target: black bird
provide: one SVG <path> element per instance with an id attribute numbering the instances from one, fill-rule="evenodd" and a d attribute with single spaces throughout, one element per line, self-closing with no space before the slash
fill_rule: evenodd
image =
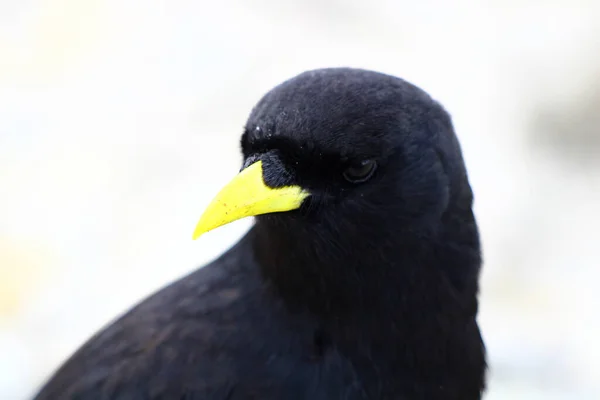
<path id="1" fill-rule="evenodd" d="M 247 121 L 241 141 L 244 160 L 242 170 L 217 196 L 198 223 L 195 236 L 242 217 L 257 216 L 255 225 L 240 241 L 218 259 L 152 295 L 89 340 L 55 374 L 36 396 L 38 400 L 56 399 L 345 400 L 479 400 L 484 390 L 486 365 L 484 345 L 477 325 L 479 272 L 481 259 L 478 229 L 472 209 L 473 198 L 461 152 L 449 114 L 424 91 L 397 77 L 360 69 L 332 68 L 305 72 L 275 87 L 258 102 Z"/>

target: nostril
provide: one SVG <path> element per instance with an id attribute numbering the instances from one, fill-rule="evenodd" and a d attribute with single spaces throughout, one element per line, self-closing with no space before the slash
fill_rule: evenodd
<path id="1" fill-rule="evenodd" d="M 275 188 L 293 185 L 299 183 L 294 179 L 296 175 L 285 166 L 281 158 L 274 152 L 265 153 L 261 158 L 263 165 L 263 176 L 265 184 L 271 188 Z"/>

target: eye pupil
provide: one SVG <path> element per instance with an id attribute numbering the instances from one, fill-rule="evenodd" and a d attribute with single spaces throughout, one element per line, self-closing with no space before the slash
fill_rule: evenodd
<path id="1" fill-rule="evenodd" d="M 366 160 L 357 165 L 350 166 L 344 171 L 343 175 L 346 180 L 352 183 L 359 183 L 364 182 L 371 178 L 375 170 L 377 165 L 375 161 L 371 160 Z"/>

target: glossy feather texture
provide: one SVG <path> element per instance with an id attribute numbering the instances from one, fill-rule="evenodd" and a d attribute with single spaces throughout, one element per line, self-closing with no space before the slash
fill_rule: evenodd
<path id="1" fill-rule="evenodd" d="M 369 71 L 350 69 L 326 69 L 306 72 L 278 86 L 262 98 L 249 117 L 241 142 L 246 166 L 262 160 L 264 182 L 272 188 L 298 184 L 312 193 L 298 210 L 258 216 L 254 227 L 241 241 L 219 259 L 151 296 L 92 338 L 59 369 L 35 399 L 51 399 L 354 400 L 480 400 L 485 380 L 485 351 L 476 321 L 479 271 L 481 262 L 478 228 L 472 210 L 472 195 L 458 142 L 448 114 L 424 92 L 401 79 Z M 342 177 L 347 167 L 369 159 L 378 163 L 372 178 L 354 185 Z"/>

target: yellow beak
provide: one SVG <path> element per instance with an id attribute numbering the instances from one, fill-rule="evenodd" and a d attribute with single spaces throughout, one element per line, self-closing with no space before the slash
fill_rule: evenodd
<path id="1" fill-rule="evenodd" d="M 258 161 L 243 170 L 228 184 L 221 190 L 209 205 L 200 219 L 193 233 L 194 240 L 203 234 L 216 228 L 242 218 L 263 214 L 288 211 L 298 209 L 305 198 L 309 196 L 308 192 L 298 186 L 291 186 L 275 188 L 270 188 L 264 183 L 262 161 Z"/>

